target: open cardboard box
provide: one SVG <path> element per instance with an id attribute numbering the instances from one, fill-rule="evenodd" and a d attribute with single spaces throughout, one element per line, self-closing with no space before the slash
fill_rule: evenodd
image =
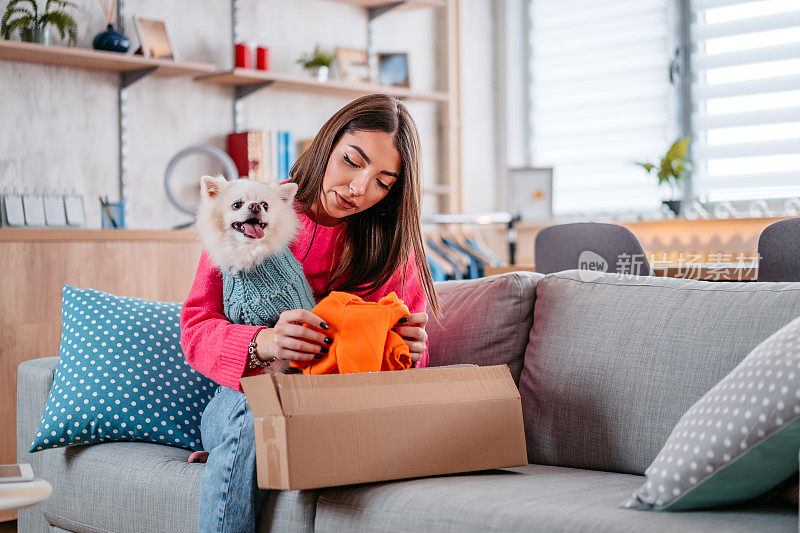
<path id="1" fill-rule="evenodd" d="M 314 488 L 525 465 L 527 460 L 520 396 L 506 364 L 488 367 L 468 366 L 423 368 L 400 371 L 332 375 L 266 374 L 243 378 L 241 383 L 254 417 L 258 487 L 289 490 Z"/>

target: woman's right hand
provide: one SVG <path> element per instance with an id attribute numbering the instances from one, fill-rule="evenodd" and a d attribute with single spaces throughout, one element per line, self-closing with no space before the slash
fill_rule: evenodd
<path id="1" fill-rule="evenodd" d="M 260 330 L 256 338 L 259 357 L 265 360 L 275 357 L 283 361 L 321 359 L 328 351 L 329 347 L 333 340 L 325 331 L 328 327 L 321 318 L 305 309 L 296 309 L 282 312 L 274 327 Z"/>

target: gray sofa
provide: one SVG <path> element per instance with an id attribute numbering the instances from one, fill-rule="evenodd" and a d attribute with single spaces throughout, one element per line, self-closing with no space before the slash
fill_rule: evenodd
<path id="1" fill-rule="evenodd" d="M 461 363 L 508 364 L 521 392 L 529 462 L 527 466 L 473 473 L 304 491 L 271 491 L 259 519 L 259 531 L 722 531 L 798 531 L 798 508 L 762 499 L 727 509 L 679 513 L 645 512 L 619 509 L 617 505 L 642 484 L 644 470 L 655 457 L 681 415 L 761 341 L 800 314 L 800 283 L 717 283 L 605 274 L 591 280 L 575 270 L 548 275 L 513 273 L 476 280 L 438 284 L 446 317 L 429 325 L 431 365 Z M 107 443 L 30 453 L 25 452 L 40 418 L 54 376 L 55 358 L 37 358 L 21 364 L 18 373 L 18 461 L 32 463 L 36 474 L 52 483 L 55 492 L 47 502 L 20 512 L 19 531 L 196 531 L 199 482 L 204 465 L 187 463 L 188 450 L 146 443 Z"/>

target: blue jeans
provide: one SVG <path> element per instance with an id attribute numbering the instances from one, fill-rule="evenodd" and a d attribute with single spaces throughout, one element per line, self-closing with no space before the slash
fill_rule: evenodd
<path id="1" fill-rule="evenodd" d="M 209 454 L 201 480 L 199 504 L 199 529 L 200 533 L 213 532 L 249 532 L 255 530 L 257 517 L 268 491 L 258 489 L 256 479 L 256 465 L 253 417 L 244 394 L 225 386 L 220 386 L 206 407 L 201 419 L 201 435 L 203 447 Z"/>

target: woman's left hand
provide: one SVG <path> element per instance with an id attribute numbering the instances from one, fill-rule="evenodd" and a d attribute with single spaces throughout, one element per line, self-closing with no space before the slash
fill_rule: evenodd
<path id="1" fill-rule="evenodd" d="M 414 313 L 400 319 L 393 329 L 402 337 L 408 346 L 412 363 L 419 361 L 424 353 L 428 336 L 425 330 L 425 327 L 428 321 L 428 315 L 425 313 Z"/>

